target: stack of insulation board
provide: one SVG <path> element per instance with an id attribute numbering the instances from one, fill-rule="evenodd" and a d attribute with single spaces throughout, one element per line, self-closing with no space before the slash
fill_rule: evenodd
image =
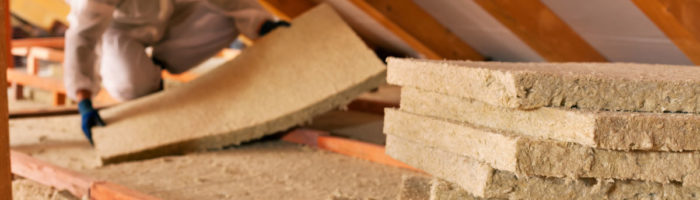
<path id="1" fill-rule="evenodd" d="M 387 153 L 397 159 L 456 185 L 477 198 L 531 199 L 700 199 L 700 146 L 700 68 L 683 66 L 605 63 L 516 63 L 421 60 L 388 58 L 388 83 L 403 86 L 400 109 L 386 109 L 384 131 L 387 135 Z"/>

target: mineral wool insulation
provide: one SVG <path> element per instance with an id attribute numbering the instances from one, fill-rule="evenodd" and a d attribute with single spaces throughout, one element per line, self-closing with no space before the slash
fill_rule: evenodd
<path id="1" fill-rule="evenodd" d="M 361 93 L 376 87 L 385 80 L 385 66 L 363 42 L 328 5 L 322 4 L 293 20 L 290 27 L 277 29 L 259 40 L 231 61 L 183 86 L 119 105 L 101 112 L 108 126 L 93 129 L 96 149 L 103 162 L 114 162 L 155 157 L 192 151 L 221 148 L 230 145 L 234 145 L 287 129 L 309 120 L 314 116 L 346 104 Z"/>

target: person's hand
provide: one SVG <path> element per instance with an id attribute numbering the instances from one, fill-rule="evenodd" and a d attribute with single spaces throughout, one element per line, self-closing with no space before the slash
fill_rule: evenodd
<path id="1" fill-rule="evenodd" d="M 290 23 L 282 20 L 278 21 L 276 21 L 266 20 L 262 25 L 259 31 L 259 35 L 262 36 L 266 35 L 267 34 L 273 30 L 279 27 L 289 27 L 290 25 Z"/>
<path id="2" fill-rule="evenodd" d="M 81 127 L 85 136 L 89 141 L 91 145 L 93 144 L 91 128 L 95 126 L 105 126 L 104 122 L 101 118 L 97 110 L 93 109 L 92 103 L 90 99 L 85 99 L 80 101 L 78 105 L 79 111 L 81 115 L 81 123 L 82 121 Z"/>

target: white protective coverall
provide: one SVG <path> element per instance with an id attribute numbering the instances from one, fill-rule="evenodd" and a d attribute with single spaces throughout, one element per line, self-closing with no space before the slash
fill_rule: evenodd
<path id="1" fill-rule="evenodd" d="M 241 33 L 252 39 L 258 38 L 258 30 L 264 21 L 273 17 L 265 12 L 255 0 L 70 0 L 71 10 L 69 17 L 70 27 L 66 33 L 64 81 L 68 96 L 74 100 L 78 90 L 83 89 L 91 91 L 92 95 L 96 95 L 100 88 L 100 76 L 104 87 L 111 96 L 119 100 L 130 100 L 161 90 L 161 68 L 176 74 L 185 71 L 206 60 L 228 45 Z M 145 47 L 153 47 L 152 58 L 146 56 Z M 157 60 L 161 66 L 154 64 L 153 60 Z"/>

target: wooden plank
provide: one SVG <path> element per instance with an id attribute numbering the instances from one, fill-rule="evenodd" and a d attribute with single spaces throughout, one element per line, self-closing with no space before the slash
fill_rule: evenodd
<path id="1" fill-rule="evenodd" d="M 158 200 L 159 198 L 144 194 L 139 192 L 120 185 L 108 182 L 102 181 L 96 181 L 90 188 L 90 199 L 101 200 Z"/>
<path id="2" fill-rule="evenodd" d="M 409 169 L 416 171 L 421 171 L 404 163 L 394 159 L 388 156 L 385 152 L 385 148 L 379 145 L 361 142 L 337 137 L 327 136 L 322 136 L 318 138 L 318 147 L 324 149 L 338 153 L 355 157 L 386 165 Z"/>
<path id="3" fill-rule="evenodd" d="M 12 40 L 12 46 L 13 48 L 20 47 L 32 47 L 36 46 L 54 48 L 63 49 L 65 44 L 65 39 L 62 37 L 50 37 L 46 38 L 36 38 L 16 39 Z"/>
<path id="4" fill-rule="evenodd" d="M 558 62 L 605 62 L 606 58 L 603 56 L 583 39 L 545 5 L 538 0 L 476 0 L 474 1 L 501 23 L 508 28 L 524 42 L 543 57 L 549 61 Z"/>
<path id="5" fill-rule="evenodd" d="M 370 1 L 369 3 L 364 0 L 350 0 L 351 3 L 405 42 L 414 50 L 425 57 L 431 59 L 442 59 L 446 58 L 457 59 L 484 60 L 482 56 L 441 25 L 433 18 L 410 0 L 404 0 L 393 2 L 388 0 Z M 316 4 L 308 0 L 291 1 L 289 0 L 259 0 L 261 4 L 269 11 L 283 19 L 288 20 L 292 19 L 296 16 L 313 7 Z M 387 4 L 394 6 L 397 5 L 403 10 L 388 9 Z"/>
<path id="6" fill-rule="evenodd" d="M 81 197 L 87 194 L 91 185 L 94 180 L 89 177 L 70 170 L 55 166 L 53 164 L 39 160 L 20 152 L 15 151 L 11 151 L 12 167 L 12 173 L 45 185 L 51 186 L 60 190 L 66 190 L 77 197 Z"/>
<path id="7" fill-rule="evenodd" d="M 196 74 L 191 72 L 184 72 L 180 74 L 172 74 L 168 72 L 165 70 L 163 70 L 162 73 L 162 77 L 165 79 L 169 79 L 174 80 L 180 82 L 188 82 L 193 80 L 197 78 L 199 75 Z"/>
<path id="8" fill-rule="evenodd" d="M 17 56 L 21 56 L 23 57 L 28 56 L 29 52 L 29 48 L 27 47 L 12 47 L 11 51 L 12 55 Z"/>
<path id="9" fill-rule="evenodd" d="M 66 101 L 66 97 L 65 93 L 56 92 L 52 92 L 52 105 L 55 106 L 60 106 L 65 105 Z"/>
<path id="10" fill-rule="evenodd" d="M 40 77 L 28 74 L 25 72 L 15 69 L 8 69 L 2 71 L 6 71 L 7 75 L 2 77 L 7 77 L 7 80 L 11 82 L 40 89 L 57 92 L 64 93 L 65 95 L 65 89 L 62 81 L 57 79 Z"/>
<path id="11" fill-rule="evenodd" d="M 57 62 L 63 62 L 64 56 L 64 52 L 60 50 L 57 50 L 50 48 L 38 46 L 32 46 L 34 47 L 29 47 L 29 49 L 28 56 L 33 57 L 37 59 L 48 61 Z M 13 51 L 14 49 L 16 47 L 13 47 Z"/>
<path id="12" fill-rule="evenodd" d="M 669 39 L 694 63 L 700 66 L 700 24 L 698 20 L 700 9 L 700 3 L 696 1 L 676 0 L 632 0 L 641 11 L 662 30 Z"/>
<path id="13" fill-rule="evenodd" d="M 349 0 L 352 4 L 361 10 L 368 15 L 377 22 L 386 28 L 406 43 L 413 49 L 424 57 L 430 59 L 442 59 L 442 57 L 437 53 L 424 44 L 419 40 L 399 26 L 390 19 L 385 16 L 371 5 L 363 0 Z"/>
<path id="14" fill-rule="evenodd" d="M 10 98 L 14 98 L 15 100 L 19 100 L 24 99 L 24 90 L 22 85 L 15 83 L 12 84 L 12 85 L 14 93 L 13 94 L 14 96 Z"/>
<path id="15" fill-rule="evenodd" d="M 77 106 L 64 106 L 60 107 L 51 107 L 35 109 L 30 109 L 10 111 L 9 116 L 10 119 L 23 118 L 50 117 L 49 116 L 65 115 L 78 114 L 79 112 Z M 96 104 L 94 107 L 99 110 L 113 106 L 114 104 Z"/>
<path id="16" fill-rule="evenodd" d="M 271 13 L 283 20 L 290 21 L 308 10 L 312 8 L 317 4 L 313 1 L 309 0 L 259 0 L 259 3 L 267 10 Z"/>
<path id="17" fill-rule="evenodd" d="M 399 107 L 401 90 L 400 87 L 391 85 L 382 85 L 375 90 L 364 94 L 359 97 L 352 102 L 347 106 L 349 110 L 360 111 L 364 112 L 377 114 L 382 115 L 384 114 L 384 109 L 387 108 Z"/>
<path id="18" fill-rule="evenodd" d="M 76 197 L 83 197 L 87 196 L 91 199 L 100 200 L 155 200 L 159 199 L 119 185 L 104 181 L 100 181 L 86 175 L 36 159 L 23 153 L 15 151 L 11 151 L 12 167 L 12 173 L 39 183 L 45 185 L 53 187 L 60 190 L 66 190 Z"/>
<path id="19" fill-rule="evenodd" d="M 421 172 L 421 170 L 412 167 L 390 157 L 385 153 L 385 149 L 383 146 L 332 136 L 329 133 L 322 131 L 306 129 L 296 129 L 286 134 L 282 139 L 284 141 L 312 146 L 322 149 L 370 161 L 377 163 Z"/>
<path id="20" fill-rule="evenodd" d="M 484 60 L 483 56 L 455 35 L 419 6 L 411 0 L 363 0 L 393 22 L 432 50 L 442 58 L 447 59 L 474 60 Z"/>
<path id="21" fill-rule="evenodd" d="M 296 129 L 286 134 L 282 137 L 283 142 L 284 141 L 311 146 L 318 147 L 318 138 L 322 136 L 327 136 L 331 134 L 329 133 L 324 131 L 309 129 Z"/>
<path id="22" fill-rule="evenodd" d="M 39 69 L 39 59 L 31 54 L 31 49 L 28 57 L 26 57 L 26 69 L 28 74 L 33 75 L 38 75 Z"/>
<path id="23" fill-rule="evenodd" d="M 348 109 L 351 110 L 364 112 L 382 115 L 384 114 L 384 109 L 387 108 L 398 108 L 400 103 L 396 102 L 390 102 L 365 99 L 357 98 L 359 99 L 354 100 L 349 104 L 348 105 Z"/>
<path id="24" fill-rule="evenodd" d="M 78 109 L 75 105 L 70 107 L 51 107 L 36 109 L 28 109 L 24 110 L 10 111 L 9 116 L 10 119 L 25 118 L 29 118 L 44 117 L 62 115 L 79 114 Z"/>
<path id="25" fill-rule="evenodd" d="M 9 137 L 8 101 L 7 92 L 0 92 L 0 199 L 12 199 L 12 194 L 10 164 Z M 0 30 L 0 52 L 0 84 L 7 84 L 5 72 L 6 69 L 13 65 L 10 42 L 12 31 L 10 20 L 9 2 L 6 0 L 1 2 L 0 3 Z M 0 85 L 1 88 L 7 88 L 7 85 Z"/>

